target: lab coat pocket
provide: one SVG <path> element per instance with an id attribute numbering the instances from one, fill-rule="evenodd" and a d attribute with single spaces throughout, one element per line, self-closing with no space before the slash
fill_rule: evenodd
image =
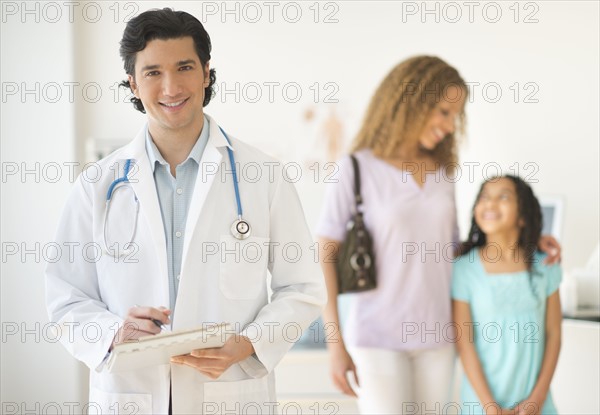
<path id="1" fill-rule="evenodd" d="M 270 238 L 256 237 L 252 237 L 242 240 L 237 239 L 230 235 L 222 235 L 220 242 L 221 253 L 220 258 L 220 288 L 222 293 L 226 298 L 235 300 L 246 299 L 256 299 L 266 288 L 266 282 L 269 248 L 268 243 Z"/>
<path id="2" fill-rule="evenodd" d="M 93 387 L 90 390 L 89 408 L 88 413 L 104 413 L 124 415 L 130 414 L 132 415 L 153 414 L 152 401 L 152 394 L 130 393 L 116 393 L 106 392 Z"/>
<path id="3" fill-rule="evenodd" d="M 250 414 L 270 414 L 275 413 L 277 401 L 271 402 L 268 384 L 268 376 L 256 379 L 248 379 L 239 381 L 207 382 L 204 385 L 204 401 L 203 405 L 204 413 L 227 413 Z"/>

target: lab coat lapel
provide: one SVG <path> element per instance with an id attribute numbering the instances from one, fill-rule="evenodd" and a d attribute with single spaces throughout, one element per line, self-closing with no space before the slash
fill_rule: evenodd
<path id="1" fill-rule="evenodd" d="M 210 128 L 208 142 L 203 153 L 200 164 L 188 213 L 185 231 L 184 242 L 182 257 L 182 278 L 184 277 L 186 260 L 190 247 L 190 243 L 200 218 L 201 213 L 207 202 L 207 197 L 213 185 L 216 176 L 220 175 L 220 164 L 227 146 L 227 142 L 220 130 L 216 122 L 212 118 L 205 114 L 209 121 Z"/>
<path id="2" fill-rule="evenodd" d="M 140 215 L 146 218 L 152 237 L 152 244 L 148 240 L 146 247 L 140 247 L 140 249 L 148 249 L 151 245 L 156 250 L 161 278 L 164 282 L 165 286 L 163 291 L 164 295 L 163 304 L 169 304 L 169 298 L 167 256 L 166 249 L 166 243 L 159 202 L 152 170 L 146 149 L 145 143 L 147 126 L 145 126 L 130 144 L 124 148 L 123 157 L 126 159 L 131 158 L 135 160 L 136 167 L 129 172 L 128 176 L 131 184 L 139 201 L 140 207 Z"/>

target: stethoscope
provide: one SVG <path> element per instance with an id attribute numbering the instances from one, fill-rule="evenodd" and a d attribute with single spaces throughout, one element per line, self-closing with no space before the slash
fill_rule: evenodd
<path id="1" fill-rule="evenodd" d="M 248 238 L 251 233 L 251 228 L 248 222 L 243 219 L 243 213 L 239 191 L 235 161 L 232 149 L 230 148 L 231 142 L 227 135 L 221 127 L 218 127 L 226 139 L 229 145 L 227 149 L 232 170 L 233 176 L 233 182 L 237 207 L 238 218 L 233 223 L 231 227 L 231 232 L 234 237 L 240 240 Z"/>
<path id="2" fill-rule="evenodd" d="M 132 162 L 132 159 L 127 159 L 125 163 L 123 176 L 118 178 L 112 182 L 108 189 L 106 197 L 106 206 L 104 215 L 103 234 L 103 241 L 105 253 L 109 253 L 114 257 L 120 257 L 131 254 L 134 250 L 133 242 L 137 228 L 137 222 L 139 214 L 139 201 L 129 181 L 128 174 L 130 170 Z M 117 252 L 108 248 L 107 227 L 109 213 L 113 196 L 118 189 L 129 188 L 133 193 L 135 204 L 135 214 L 133 228 L 128 242 L 124 246 L 122 251 L 117 248 Z"/>
<path id="3" fill-rule="evenodd" d="M 127 255 L 134 251 L 133 242 L 136 232 L 139 213 L 139 201 L 134 192 L 135 212 L 134 223 L 129 242 L 125 244 L 123 251 L 116 253 L 108 248 L 107 227 L 108 217 L 112 199 L 117 190 L 127 187 L 133 191 L 128 175 L 133 159 L 127 159 L 125 163 L 123 175 L 112 182 L 108 189 L 106 197 L 106 206 L 104 215 L 103 236 L 103 242 L 105 251 L 119 257 Z M 243 219 L 243 213 L 239 190 L 235 160 L 231 147 L 231 141 L 221 127 L 219 127 L 229 145 L 227 149 L 231 166 L 232 166 L 233 180 L 237 209 L 237 219 L 231 224 L 231 233 L 237 239 L 242 240 L 248 238 L 251 234 L 251 228 L 248 222 Z"/>

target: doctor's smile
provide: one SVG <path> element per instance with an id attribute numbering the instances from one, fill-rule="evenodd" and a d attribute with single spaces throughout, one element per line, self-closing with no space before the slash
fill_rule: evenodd
<path id="1" fill-rule="evenodd" d="M 171 103 L 161 102 L 161 105 L 165 106 L 168 110 L 170 110 L 174 111 L 179 109 L 183 107 L 183 106 L 187 101 L 187 99 L 183 100 Z"/>

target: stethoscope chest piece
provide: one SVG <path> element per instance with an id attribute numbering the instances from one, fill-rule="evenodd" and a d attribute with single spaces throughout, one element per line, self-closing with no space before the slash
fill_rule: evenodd
<path id="1" fill-rule="evenodd" d="M 251 228 L 248 222 L 243 219 L 243 214 L 238 184 L 236 166 L 233 152 L 229 146 L 227 148 L 233 175 L 233 183 L 237 207 L 238 218 L 233 223 L 231 227 L 231 233 L 236 239 L 243 240 L 249 237 L 251 233 Z M 232 145 L 226 133 L 219 127 L 223 135 L 229 144 Z"/>
<path id="2" fill-rule="evenodd" d="M 251 233 L 251 229 L 249 223 L 242 219 L 238 219 L 232 224 L 231 229 L 232 235 L 236 238 L 241 240 L 245 239 L 249 237 Z"/>

